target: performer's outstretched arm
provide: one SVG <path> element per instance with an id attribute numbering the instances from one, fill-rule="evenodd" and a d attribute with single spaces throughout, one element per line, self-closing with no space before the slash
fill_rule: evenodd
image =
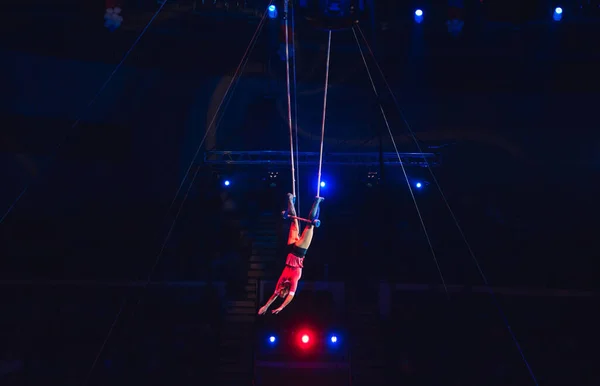
<path id="1" fill-rule="evenodd" d="M 264 306 L 260 308 L 258 314 L 261 315 L 265 314 L 266 312 L 275 300 L 277 299 L 278 295 L 277 293 L 274 293 L 269 299 Z"/>
<path id="2" fill-rule="evenodd" d="M 290 304 L 294 297 L 294 295 L 295 294 L 289 293 L 285 299 L 281 306 L 271 312 L 274 314 L 277 314 L 282 311 L 285 307 Z"/>

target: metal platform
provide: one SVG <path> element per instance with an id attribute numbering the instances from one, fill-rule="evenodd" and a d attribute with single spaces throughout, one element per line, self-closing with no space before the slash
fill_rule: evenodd
<path id="1" fill-rule="evenodd" d="M 205 164 L 220 165 L 253 165 L 288 166 L 290 163 L 290 151 L 211 151 L 205 153 L 204 160 Z M 357 166 L 376 166 L 380 164 L 380 153 L 376 152 L 368 153 L 325 153 L 323 156 L 323 164 L 332 165 Z M 437 166 L 441 165 L 441 155 L 433 153 L 400 153 L 400 158 L 405 166 L 416 166 L 420 167 Z M 319 153 L 315 152 L 300 152 L 298 155 L 298 161 L 300 165 L 318 165 L 319 159 Z M 400 166 L 401 164 L 397 153 L 388 152 L 383 154 L 383 164 L 393 166 Z"/>

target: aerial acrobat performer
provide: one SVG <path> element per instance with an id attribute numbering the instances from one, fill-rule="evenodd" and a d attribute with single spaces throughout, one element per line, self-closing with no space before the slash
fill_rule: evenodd
<path id="1" fill-rule="evenodd" d="M 295 295 L 299 281 L 302 275 L 303 263 L 306 253 L 311 243 L 315 227 L 319 227 L 319 207 L 324 198 L 320 196 L 321 175 L 323 159 L 323 150 L 325 127 L 325 122 L 331 43 L 331 30 L 329 31 L 325 85 L 323 116 L 321 131 L 321 140 L 319 160 L 317 192 L 312 208 L 307 219 L 298 217 L 295 210 L 295 199 L 296 187 L 292 121 L 290 90 L 290 60 L 289 48 L 291 42 L 293 46 L 293 35 L 290 40 L 290 31 L 288 27 L 288 0 L 284 4 L 285 18 L 284 16 L 285 51 L 287 82 L 288 120 L 290 139 L 291 170 L 293 193 L 288 193 L 288 209 L 283 212 L 284 218 L 291 220 L 290 228 L 287 245 L 288 252 L 284 269 L 276 285 L 274 292 L 264 306 L 259 309 L 258 314 L 262 315 L 266 313 L 271 305 L 279 298 L 284 299 L 283 303 L 271 313 L 277 314 L 290 304 Z M 306 222 L 305 228 L 300 236 L 299 221 Z"/>
<path id="2" fill-rule="evenodd" d="M 290 304 L 294 297 L 297 289 L 298 283 L 302 275 L 303 263 L 305 256 L 313 238 L 314 228 L 319 226 L 319 207 L 324 198 L 317 196 L 315 199 L 308 219 L 298 218 L 295 209 L 295 196 L 288 192 L 288 208 L 284 215 L 285 218 L 290 218 L 291 222 L 287 245 L 287 252 L 286 263 L 282 273 L 278 281 L 273 294 L 269 299 L 264 306 L 260 308 L 258 314 L 262 315 L 266 313 L 271 305 L 279 298 L 285 299 L 281 305 L 272 311 L 273 314 L 277 314 Z M 300 233 L 299 220 L 307 223 L 301 235 Z"/>

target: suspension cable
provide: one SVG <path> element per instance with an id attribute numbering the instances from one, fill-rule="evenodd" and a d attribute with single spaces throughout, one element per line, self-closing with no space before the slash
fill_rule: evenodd
<path id="1" fill-rule="evenodd" d="M 323 155 L 324 141 L 326 118 L 327 102 L 329 79 L 330 61 L 331 45 L 332 31 L 329 29 L 328 38 L 327 56 L 326 63 L 326 71 L 324 91 L 324 97 L 322 119 L 321 137 L 320 146 L 320 150 L 318 171 L 317 196 L 320 196 L 322 169 Z"/>
<path id="2" fill-rule="evenodd" d="M 298 186 L 298 190 L 296 194 L 297 213 L 301 213 L 300 200 L 300 176 L 299 172 L 300 168 L 299 155 L 298 130 L 298 118 L 297 95 L 296 59 L 295 22 L 295 7 L 292 3 L 291 10 L 292 39 L 293 79 L 293 98 L 294 110 L 293 108 L 294 117 L 293 121 L 294 125 L 295 140 L 296 162 L 296 179 Z"/>
<path id="3" fill-rule="evenodd" d="M 380 97 L 376 87 L 361 46 L 356 33 L 355 28 L 351 28 L 353 33 L 358 47 L 367 73 L 373 90 L 378 101 L 379 108 L 383 118 L 392 142 L 410 193 L 412 200 L 414 204 L 423 230 L 431 253 L 447 297 L 449 297 L 448 289 L 431 240 L 422 215 L 412 188 L 406 169 L 402 160 L 395 140 L 386 114 L 381 104 Z"/>
<path id="4" fill-rule="evenodd" d="M 479 261 L 474 252 L 458 219 L 450 205 L 448 200 L 430 164 L 424 156 L 425 162 L 433 181 L 437 188 L 449 212 L 470 255 L 487 290 L 490 294 L 507 329 L 515 346 L 517 349 L 535 385 L 539 385 L 537 378 L 516 336 L 500 303 L 483 270 Z M 400 115 L 413 141 L 420 152 L 423 153 L 422 148 L 397 99 L 381 67 L 378 62 L 370 45 L 359 25 L 357 27 L 373 60 Z"/>
<path id="5" fill-rule="evenodd" d="M 70 132 L 77 127 L 91 106 L 94 105 L 97 100 L 112 80 L 149 28 L 153 22 L 158 16 L 168 1 L 163 1 L 157 10 L 142 30 L 131 46 L 126 52 L 120 61 L 109 75 L 100 88 L 76 119 L 62 139 L 58 142 L 47 163 L 49 164 L 56 159 L 59 151 L 67 139 Z M 5 212 L 0 219 L 0 225 L 5 220 L 25 194 L 29 189 L 34 181 L 32 180 L 23 188 Z"/>
<path id="6" fill-rule="evenodd" d="M 206 130 L 205 134 L 200 143 L 175 196 L 175 199 L 181 190 L 205 140 L 210 132 L 217 115 L 234 80 L 239 73 L 246 58 L 253 47 L 253 43 L 258 36 L 266 19 L 268 8 L 274 1 L 271 0 L 268 5 L 256 30 L 247 48 L 221 101 L 211 121 Z M 194 174 L 182 201 L 170 226 L 159 251 L 148 274 L 147 278 L 142 287 L 142 294 L 138 299 L 134 307 L 139 306 L 143 294 L 149 285 L 156 269 L 164 253 L 166 247 L 170 239 L 176 224 L 193 185 L 198 175 L 200 168 L 196 168 Z M 115 328 L 118 323 L 127 303 L 125 298 L 120 307 L 103 341 L 84 382 L 83 386 L 87 385 L 100 358 Z"/>
<path id="7" fill-rule="evenodd" d="M 291 175 L 292 173 L 292 192 L 293 196 L 296 196 L 296 180 L 295 165 L 294 154 L 293 131 L 292 119 L 291 96 L 290 73 L 289 47 L 288 12 L 289 0 L 285 0 L 284 5 L 284 17 L 285 39 L 286 70 L 287 101 L 288 115 L 288 123 L 290 139 Z"/>

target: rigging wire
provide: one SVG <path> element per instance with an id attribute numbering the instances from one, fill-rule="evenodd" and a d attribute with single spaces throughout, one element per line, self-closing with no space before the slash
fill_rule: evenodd
<path id="1" fill-rule="evenodd" d="M 297 87 L 296 64 L 296 54 L 295 29 L 295 7 L 292 2 L 291 12 L 292 36 L 292 47 L 293 71 L 293 97 L 294 111 L 293 109 L 294 117 L 295 147 L 296 155 L 296 180 L 298 184 L 298 190 L 296 198 L 297 208 L 297 213 L 301 213 L 300 202 L 300 175 L 299 171 L 300 167 L 299 156 L 298 131 L 298 118 L 297 95 Z"/>
<path id="2" fill-rule="evenodd" d="M 170 205 L 167 211 L 167 217 L 170 212 L 190 173 L 192 167 L 196 160 L 205 141 L 213 127 L 216 129 L 220 123 L 222 116 L 215 126 L 215 122 L 228 95 L 234 91 L 237 86 L 236 78 L 239 78 L 244 69 L 249 57 L 264 26 L 268 13 L 268 9 L 275 0 L 270 0 L 254 33 L 241 59 L 219 104 L 208 125 L 204 135 L 186 171 Z M 231 100 L 230 98 L 223 109 L 225 111 Z"/>
<path id="3" fill-rule="evenodd" d="M 59 151 L 66 141 L 71 131 L 77 127 L 91 106 L 94 105 L 97 100 L 112 80 L 141 39 L 145 34 L 153 22 L 161 12 L 167 2 L 163 1 L 159 7 L 134 41 L 130 48 L 126 52 L 120 61 L 115 67 L 97 92 L 76 119 L 62 139 L 57 144 L 48 161 L 48 164 L 55 160 L 58 155 Z M 5 212 L 0 219 L 0 225 L 5 220 L 32 185 L 35 179 L 35 178 L 25 186 Z"/>
<path id="4" fill-rule="evenodd" d="M 288 121 L 290 140 L 291 173 L 292 175 L 292 194 L 295 198 L 296 194 L 296 179 L 295 166 L 294 153 L 293 132 L 292 117 L 290 81 L 289 39 L 288 16 L 288 6 L 289 0 L 285 0 L 284 5 L 284 14 L 285 22 L 284 20 L 285 35 L 286 73 L 287 99 L 288 117 Z"/>
<path id="5" fill-rule="evenodd" d="M 326 119 L 327 103 L 329 81 L 330 61 L 331 45 L 332 31 L 329 29 L 328 38 L 327 56 L 326 63 L 326 71 L 324 91 L 323 111 L 322 116 L 321 140 L 320 145 L 319 165 L 318 170 L 317 195 L 315 196 L 319 197 L 320 195 L 322 168 L 323 156 L 324 140 Z"/>
<path id="6" fill-rule="evenodd" d="M 404 176 L 413 202 L 415 206 L 418 216 L 428 244 L 431 253 L 447 297 L 449 297 L 448 289 L 436 254 L 422 215 L 409 179 L 406 169 L 402 160 L 395 140 L 388 120 L 380 101 L 380 96 L 375 85 L 372 75 L 367 63 L 363 50 L 356 33 L 355 28 L 351 28 L 353 33 L 358 47 L 367 73 L 373 90 L 377 99 L 380 110 L 389 134 L 400 164 Z"/>
<path id="7" fill-rule="evenodd" d="M 513 330 L 504 311 L 499 302 L 496 295 L 489 282 L 478 259 L 475 254 L 458 219 L 450 205 L 445 194 L 442 189 L 440 184 L 436 177 L 428 160 L 424 157 L 427 168 L 454 222 L 483 281 L 484 285 L 490 294 L 511 337 L 526 367 L 531 378 L 536 386 L 539 384 L 537 379 Z M 422 148 L 397 99 L 381 67 L 378 62 L 370 45 L 358 23 L 357 27 L 373 60 L 400 115 L 411 137 L 418 149 L 420 153 L 423 153 Z"/>
<path id="8" fill-rule="evenodd" d="M 207 136 L 211 129 L 220 108 L 234 80 L 236 75 L 240 73 L 240 69 L 245 58 L 249 53 L 252 43 L 256 38 L 261 30 L 267 15 L 268 7 L 272 4 L 273 0 L 271 0 L 268 5 L 256 30 L 245 52 L 241 62 L 238 66 L 223 98 L 209 125 L 203 138 L 198 146 L 197 150 L 191 162 L 176 194 L 176 198 L 179 194 L 192 167 Z M 165 249 L 172 234 L 183 207 L 188 197 L 192 187 L 199 172 L 200 168 L 196 168 L 188 188 L 166 235 L 159 251 L 150 270 L 146 280 L 143 285 L 141 291 L 145 292 L 149 285 L 156 269 L 163 255 Z M 114 319 L 93 362 L 89 372 L 82 386 L 86 386 L 115 328 L 118 323 L 127 303 L 125 298 Z M 140 295 L 135 306 L 138 307 L 143 297 Z"/>

